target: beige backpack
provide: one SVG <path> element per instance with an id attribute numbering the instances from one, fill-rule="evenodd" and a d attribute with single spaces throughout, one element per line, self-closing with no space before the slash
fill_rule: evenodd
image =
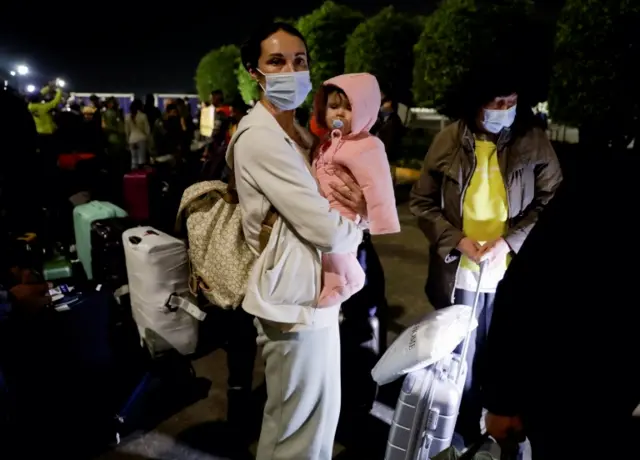
<path id="1" fill-rule="evenodd" d="M 242 227 L 241 212 L 235 184 L 235 178 L 232 172 L 228 185 L 221 181 L 207 181 L 194 184 L 185 190 L 181 200 L 176 223 L 176 231 L 180 234 L 186 226 L 190 264 L 190 290 L 195 294 L 201 293 L 211 304 L 225 308 L 236 308 L 241 304 L 246 292 L 249 274 L 256 258 L 245 239 Z M 275 208 L 271 208 L 264 219 L 260 236 L 260 252 L 266 246 L 273 226 L 279 215 Z"/>

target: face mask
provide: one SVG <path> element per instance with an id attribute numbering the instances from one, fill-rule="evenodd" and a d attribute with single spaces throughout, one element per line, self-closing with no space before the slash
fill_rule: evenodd
<path id="1" fill-rule="evenodd" d="M 497 134 L 504 128 L 509 128 L 514 122 L 516 114 L 516 104 L 512 107 L 505 110 L 497 110 L 483 109 L 483 118 L 482 125 L 485 130 L 490 133 Z"/>
<path id="2" fill-rule="evenodd" d="M 334 119 L 332 122 L 332 128 L 335 129 L 342 129 L 344 126 L 344 124 L 342 120 L 338 119 Z"/>
<path id="3" fill-rule="evenodd" d="M 277 108 L 281 110 L 293 110 L 299 107 L 305 100 L 312 88 L 309 71 L 275 73 L 265 74 L 258 70 L 265 78 L 266 87 L 262 87 L 268 100 Z"/>

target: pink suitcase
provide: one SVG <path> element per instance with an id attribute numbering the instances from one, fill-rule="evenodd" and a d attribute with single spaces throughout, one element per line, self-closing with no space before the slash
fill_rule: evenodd
<path id="1" fill-rule="evenodd" d="M 153 168 L 148 167 L 129 172 L 124 176 L 123 185 L 123 193 L 125 208 L 131 218 L 138 223 L 147 223 L 151 215 L 151 204 L 153 184 L 155 179 L 155 172 Z"/>

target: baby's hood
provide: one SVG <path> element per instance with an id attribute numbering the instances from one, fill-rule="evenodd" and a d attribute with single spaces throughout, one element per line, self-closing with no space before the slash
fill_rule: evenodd
<path id="1" fill-rule="evenodd" d="M 356 135 L 370 130 L 377 120 L 381 104 L 381 94 L 379 85 L 377 79 L 372 75 L 368 73 L 354 73 L 341 75 L 330 79 L 324 82 L 322 87 L 315 96 L 315 105 L 316 113 L 325 113 L 326 98 L 325 89 L 328 86 L 334 86 L 339 88 L 344 91 L 349 100 L 352 110 L 351 134 Z"/>

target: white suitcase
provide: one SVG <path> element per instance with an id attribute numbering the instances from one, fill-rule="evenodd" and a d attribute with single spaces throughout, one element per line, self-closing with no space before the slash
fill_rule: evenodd
<path id="1" fill-rule="evenodd" d="M 189 268 L 187 251 L 184 242 L 150 227 L 136 227 L 123 232 L 123 244 L 125 253 L 132 313 L 139 330 L 141 339 L 148 348 L 153 356 L 174 349 L 184 356 L 195 352 L 198 339 L 199 322 L 206 316 L 196 305 L 189 293 Z"/>

